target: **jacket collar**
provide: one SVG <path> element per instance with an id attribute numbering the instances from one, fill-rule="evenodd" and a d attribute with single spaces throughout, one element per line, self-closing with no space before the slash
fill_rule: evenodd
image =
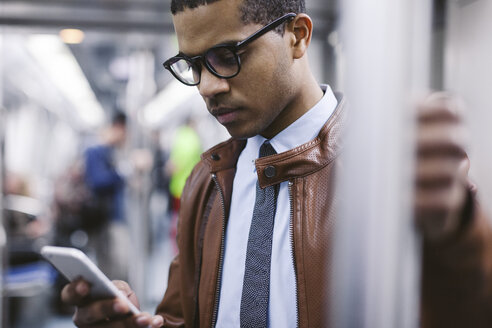
<path id="1" fill-rule="evenodd" d="M 339 93 L 335 93 L 338 103 L 334 113 L 321 129 L 317 137 L 310 141 L 304 144 L 285 152 L 270 156 L 257 159 L 255 163 L 257 171 L 259 182 L 262 188 L 298 177 L 308 175 L 323 168 L 337 158 L 342 148 L 342 144 L 340 139 L 346 115 L 345 106 L 345 98 Z M 239 156 L 246 144 L 246 140 L 231 139 L 228 140 L 215 146 L 202 154 L 202 159 L 207 165 L 211 173 L 215 173 L 224 170 L 235 168 Z"/>

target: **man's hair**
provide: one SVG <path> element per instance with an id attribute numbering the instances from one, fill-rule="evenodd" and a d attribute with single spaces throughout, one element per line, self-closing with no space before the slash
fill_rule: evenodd
<path id="1" fill-rule="evenodd" d="M 127 118 L 126 114 L 122 112 L 118 111 L 117 112 L 113 114 L 111 122 L 112 125 L 117 125 L 126 126 Z"/>
<path id="2" fill-rule="evenodd" d="M 244 24 L 254 24 L 265 25 L 279 17 L 288 13 L 305 13 L 305 0 L 243 0 L 241 6 L 241 17 Z M 230 1 L 228 0 L 171 0 L 171 11 L 173 15 L 183 11 L 187 8 L 194 8 L 216 2 L 217 1 Z"/>

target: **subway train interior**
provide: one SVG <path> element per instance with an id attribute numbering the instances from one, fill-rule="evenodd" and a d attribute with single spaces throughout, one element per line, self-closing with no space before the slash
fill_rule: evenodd
<path id="1" fill-rule="evenodd" d="M 80 248 L 112 279 L 127 280 L 139 298 L 141 309 L 152 313 L 166 290 L 169 264 L 177 253 L 176 236 L 179 209 L 180 181 L 184 184 L 183 167 L 192 168 L 203 151 L 229 138 L 228 132 L 208 111 L 197 89 L 180 83 L 161 64 L 179 51 L 168 0 L 1 0 L 0 7 L 0 219 L 0 315 L 3 328 L 52 328 L 71 327 L 74 308 L 60 302 L 60 292 L 66 281 L 39 253 L 42 246 L 53 245 Z M 492 120 L 492 2 L 488 0 L 342 0 L 306 0 L 307 13 L 313 20 L 314 31 L 309 51 L 311 69 L 318 81 L 346 94 L 353 109 L 354 127 L 348 140 L 364 140 L 357 145 L 347 145 L 354 164 L 341 175 L 343 193 L 358 206 L 341 206 L 340 213 L 352 223 L 338 226 L 334 257 L 339 266 L 332 279 L 339 288 L 334 303 L 337 310 L 336 327 L 417 327 L 421 249 L 419 238 L 414 230 L 401 230 L 412 220 L 408 197 L 413 186 L 409 181 L 414 156 L 411 136 L 415 133 L 411 103 L 432 89 L 456 93 L 463 101 L 472 178 L 478 187 L 480 200 L 492 215 L 492 208 L 486 199 L 492 196 L 492 133 L 490 127 Z M 120 218 L 103 223 L 83 221 L 86 212 L 94 214 L 86 180 L 88 174 L 98 175 L 98 167 L 87 163 L 88 155 L 109 143 L 113 146 L 112 172 L 118 183 Z M 394 213 L 406 213 L 399 222 L 392 220 Z M 124 132 L 114 127 L 123 119 Z M 367 257 L 373 265 L 356 261 Z M 390 308 L 392 314 L 380 315 Z M 393 252 L 377 252 L 389 248 Z M 364 174 L 357 170 L 364 165 Z"/>

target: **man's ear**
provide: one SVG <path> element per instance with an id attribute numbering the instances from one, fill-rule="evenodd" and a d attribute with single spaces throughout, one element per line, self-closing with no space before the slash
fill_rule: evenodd
<path id="1" fill-rule="evenodd" d="M 291 33 L 290 44 L 292 48 L 293 54 L 293 59 L 298 59 L 304 56 L 309 46 L 312 36 L 313 23 L 311 19 L 308 15 L 304 14 L 299 14 L 288 24 L 287 31 Z"/>

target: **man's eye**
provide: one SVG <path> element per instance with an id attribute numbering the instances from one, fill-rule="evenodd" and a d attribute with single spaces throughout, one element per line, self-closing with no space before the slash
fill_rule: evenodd
<path id="1" fill-rule="evenodd" d="M 236 62 L 236 57 L 234 53 L 230 50 L 227 48 L 219 48 L 217 49 L 213 49 L 215 50 L 209 52 L 206 57 L 209 63 L 211 63 L 213 67 L 215 65 L 213 64 L 226 65 L 235 65 L 237 61 Z"/>
<path id="2" fill-rule="evenodd" d="M 237 61 L 235 56 L 231 54 L 231 55 L 222 56 L 220 59 L 223 65 L 224 64 L 231 65 L 235 65 Z"/>

